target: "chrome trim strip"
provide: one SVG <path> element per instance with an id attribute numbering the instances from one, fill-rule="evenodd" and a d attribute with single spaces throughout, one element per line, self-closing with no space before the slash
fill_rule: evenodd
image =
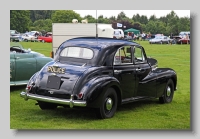
<path id="1" fill-rule="evenodd" d="M 13 83 L 14 84 L 10 84 L 10 86 L 16 86 L 27 85 L 27 83 L 21 83 L 17 84 Z"/>
<path id="2" fill-rule="evenodd" d="M 27 101 L 28 99 L 32 99 L 34 100 L 47 102 L 59 104 L 65 105 L 69 105 L 71 109 L 72 108 L 75 106 L 85 107 L 86 105 L 86 101 L 77 100 L 73 100 L 73 95 L 71 95 L 70 99 L 66 99 L 54 98 L 45 96 L 41 96 L 36 94 L 31 94 L 26 92 L 22 92 L 21 91 L 20 96 L 23 98 Z"/>

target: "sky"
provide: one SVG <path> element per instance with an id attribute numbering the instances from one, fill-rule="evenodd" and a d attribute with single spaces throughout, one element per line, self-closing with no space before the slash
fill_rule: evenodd
<path id="1" fill-rule="evenodd" d="M 96 14 L 96 10 L 73 10 L 77 13 L 80 14 L 81 17 L 83 17 L 87 15 L 92 15 L 95 19 L 97 14 L 97 16 L 97 17 L 101 15 L 103 15 L 103 17 L 111 18 L 109 17 L 113 16 L 117 17 L 118 14 L 122 11 L 126 14 L 127 17 L 131 18 L 138 13 L 141 17 L 141 15 L 145 15 L 149 18 L 151 15 L 155 15 L 158 18 L 162 16 L 165 16 L 171 12 L 172 10 L 97 10 L 97 12 Z M 179 17 L 190 17 L 190 10 L 173 10 Z"/>

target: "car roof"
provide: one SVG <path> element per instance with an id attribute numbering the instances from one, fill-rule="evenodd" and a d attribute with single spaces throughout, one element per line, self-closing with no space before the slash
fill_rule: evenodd
<path id="1" fill-rule="evenodd" d="M 138 44 L 138 43 L 125 40 L 111 38 L 97 37 L 99 38 L 93 37 L 78 37 L 80 38 L 75 38 L 68 40 L 63 43 L 63 46 L 69 46 L 73 45 L 73 46 L 77 45 L 75 46 L 86 47 L 91 47 L 95 46 L 98 49 L 99 48 L 103 49 L 104 48 L 112 47 L 116 45 L 120 46 L 125 45 L 135 45 L 140 46 L 140 44 Z"/>
<path id="2" fill-rule="evenodd" d="M 55 61 L 59 60 L 59 55 L 60 53 L 64 48 L 73 46 L 76 47 L 80 47 L 92 49 L 94 52 L 95 58 L 92 59 L 91 64 L 94 65 L 100 65 L 102 64 L 104 60 L 108 59 L 112 59 L 107 57 L 112 57 L 112 53 L 113 54 L 122 46 L 134 46 L 143 47 L 139 44 L 135 42 L 124 40 L 111 38 L 95 37 L 78 37 L 80 38 L 75 38 L 68 40 L 67 40 L 61 44 L 56 53 L 54 59 Z M 100 59 L 102 60 L 99 60 Z"/>

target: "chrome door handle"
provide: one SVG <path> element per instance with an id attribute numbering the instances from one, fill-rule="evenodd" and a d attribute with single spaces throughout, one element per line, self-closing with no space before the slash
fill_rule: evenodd
<path id="1" fill-rule="evenodd" d="M 21 57 L 17 57 L 14 59 L 19 59 Z"/>
<path id="2" fill-rule="evenodd" d="M 121 73 L 121 70 L 114 70 L 114 73 Z"/>
<path id="3" fill-rule="evenodd" d="M 141 71 L 141 69 L 139 68 L 137 68 L 136 71 Z"/>

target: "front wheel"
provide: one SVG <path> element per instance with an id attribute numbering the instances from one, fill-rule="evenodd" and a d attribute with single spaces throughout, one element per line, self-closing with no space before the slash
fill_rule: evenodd
<path id="1" fill-rule="evenodd" d="M 101 101 L 100 107 L 96 109 L 96 113 L 98 118 L 102 119 L 109 118 L 113 117 L 116 111 L 117 107 L 117 96 L 116 92 L 113 88 L 109 88 L 105 93 L 103 96 L 102 100 Z"/>
<path id="2" fill-rule="evenodd" d="M 170 103 L 172 101 L 174 93 L 174 84 L 172 80 L 173 79 L 169 79 L 164 90 L 163 94 L 159 99 L 160 102 L 163 103 Z"/>

